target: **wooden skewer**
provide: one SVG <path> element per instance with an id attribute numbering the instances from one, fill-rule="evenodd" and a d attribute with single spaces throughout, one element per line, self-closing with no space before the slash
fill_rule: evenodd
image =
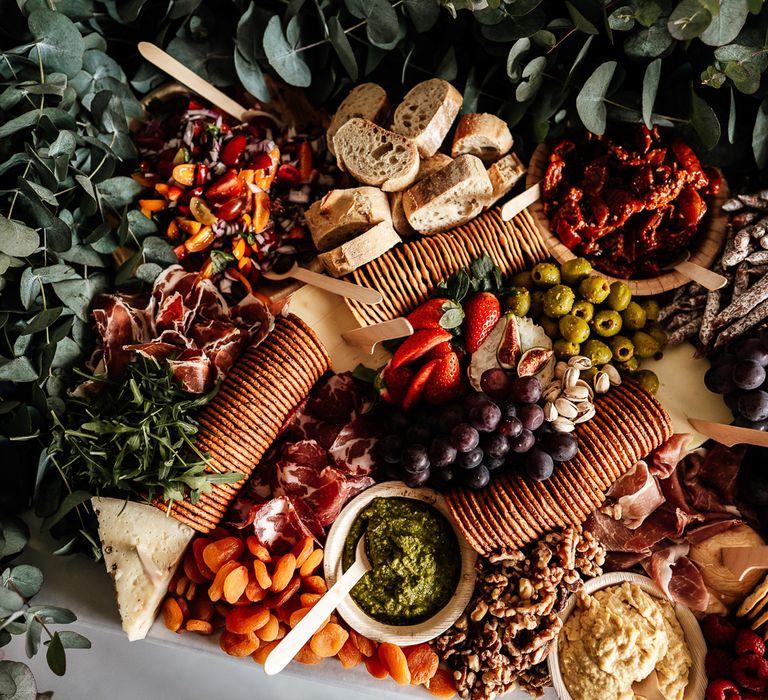
<path id="1" fill-rule="evenodd" d="M 540 183 L 536 183 L 520 194 L 507 201 L 502 207 L 501 212 L 501 217 L 505 222 L 510 220 L 528 206 L 538 200 L 541 196 L 541 190 Z"/>
<path id="2" fill-rule="evenodd" d="M 750 547 L 725 547 L 721 549 L 721 555 L 723 564 L 737 577 L 739 581 L 743 581 L 748 572 L 754 569 L 768 569 L 768 546 L 754 546 Z"/>
<path id="3" fill-rule="evenodd" d="M 409 321 L 403 317 L 365 327 L 355 329 L 342 333 L 342 336 L 347 343 L 364 349 L 372 355 L 377 344 L 384 341 L 409 336 L 413 334 L 414 330 Z"/>
<path id="4" fill-rule="evenodd" d="M 263 276 L 267 279 L 277 281 L 293 278 L 340 296 L 357 300 L 361 303 L 373 305 L 381 303 L 383 298 L 380 292 L 363 286 L 335 279 L 323 274 L 312 271 L 295 264 L 285 273 L 264 272 Z"/>
<path id="5" fill-rule="evenodd" d="M 699 432 L 708 437 L 724 445 L 731 447 L 737 444 L 745 444 L 763 447 L 768 447 L 768 433 L 752 429 L 717 423 L 702 420 L 694 418 L 688 418 L 689 423 Z"/>

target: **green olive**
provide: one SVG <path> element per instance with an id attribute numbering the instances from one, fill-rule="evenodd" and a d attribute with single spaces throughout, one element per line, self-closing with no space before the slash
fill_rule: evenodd
<path id="1" fill-rule="evenodd" d="M 560 284 L 560 272 L 555 264 L 551 263 L 538 263 L 532 270 L 531 274 L 533 282 L 536 286 L 543 287 L 551 287 Z"/>
<path id="2" fill-rule="evenodd" d="M 557 318 L 565 315 L 570 312 L 575 300 L 575 295 L 572 289 L 565 285 L 558 284 L 549 288 L 544 294 L 543 309 L 545 314 L 553 318 Z"/>
<path id="3" fill-rule="evenodd" d="M 505 299 L 505 306 L 507 310 L 519 317 L 523 317 L 527 315 L 531 307 L 531 296 L 529 290 L 524 287 L 512 287 Z"/>
<path id="4" fill-rule="evenodd" d="M 592 380 L 595 375 L 596 375 L 598 370 L 597 367 L 594 366 L 589 369 L 581 371 L 579 377 L 581 379 L 588 381 Z"/>
<path id="5" fill-rule="evenodd" d="M 553 349 L 558 360 L 568 360 L 570 357 L 581 354 L 580 344 L 570 342 L 562 338 L 556 339 L 553 344 Z"/>
<path id="6" fill-rule="evenodd" d="M 618 335 L 610 339 L 609 344 L 614 359 L 618 362 L 625 362 L 634 357 L 635 349 L 631 340 L 624 336 Z"/>
<path id="7" fill-rule="evenodd" d="M 516 274 L 511 278 L 510 283 L 512 286 L 519 287 L 523 287 L 530 290 L 533 286 L 532 276 L 530 271 L 524 271 Z"/>
<path id="8" fill-rule="evenodd" d="M 621 371 L 625 373 L 632 374 L 638 370 L 639 366 L 639 360 L 635 357 L 631 357 L 630 359 L 624 362 L 618 363 L 618 366 Z"/>
<path id="9" fill-rule="evenodd" d="M 593 320 L 594 312 L 594 305 L 590 302 L 582 300 L 577 300 L 574 304 L 571 311 L 572 314 L 582 319 L 588 323 Z"/>
<path id="10" fill-rule="evenodd" d="M 624 282 L 620 281 L 615 281 L 610 286 L 610 291 L 606 301 L 607 305 L 612 309 L 616 311 L 622 311 L 627 308 L 632 298 L 631 292 L 628 285 Z"/>
<path id="11" fill-rule="evenodd" d="M 606 278 L 598 275 L 593 275 L 582 280 L 579 284 L 578 290 L 581 298 L 594 304 L 600 304 L 607 298 L 610 292 L 610 286 Z"/>
<path id="12" fill-rule="evenodd" d="M 592 267 L 589 261 L 584 258 L 578 257 L 567 261 L 562 264 L 560 269 L 562 281 L 566 284 L 573 286 L 577 285 L 581 280 L 589 276 L 592 272 Z"/>
<path id="13" fill-rule="evenodd" d="M 660 343 L 651 335 L 642 331 L 638 331 L 632 336 L 632 341 L 635 347 L 635 355 L 641 359 L 653 358 L 661 349 Z"/>
<path id="14" fill-rule="evenodd" d="M 560 336 L 558 321 L 545 315 L 544 315 L 539 318 L 538 323 L 544 330 L 548 337 L 554 340 Z"/>
<path id="15" fill-rule="evenodd" d="M 668 343 L 668 332 L 657 322 L 647 323 L 643 330 L 657 340 L 662 348 Z"/>
<path id="16" fill-rule="evenodd" d="M 638 381 L 649 393 L 656 394 L 659 388 L 659 379 L 655 373 L 646 369 L 644 369 L 637 372 L 632 378 Z"/>
<path id="17" fill-rule="evenodd" d="M 534 318 L 538 318 L 543 312 L 545 290 L 538 289 L 531 292 L 531 297 L 529 315 Z"/>
<path id="18" fill-rule="evenodd" d="M 622 319 L 617 311 L 603 309 L 596 313 L 591 324 L 596 334 L 602 337 L 612 337 L 619 333 L 622 327 Z"/>
<path id="19" fill-rule="evenodd" d="M 587 357 L 592 361 L 593 365 L 603 365 L 610 362 L 612 356 L 610 348 L 604 343 L 598 340 L 591 339 L 584 342 L 581 346 L 581 354 Z"/>
<path id="20" fill-rule="evenodd" d="M 646 314 L 646 319 L 649 321 L 658 321 L 660 310 L 659 304 L 656 300 L 652 298 L 648 298 L 640 302 Z"/>
<path id="21" fill-rule="evenodd" d="M 588 323 L 582 319 L 572 314 L 568 314 L 561 317 L 559 321 L 559 328 L 561 337 L 570 342 L 580 344 L 587 340 L 590 334 L 590 329 Z"/>
<path id="22" fill-rule="evenodd" d="M 646 314 L 641 305 L 634 301 L 631 301 L 627 307 L 620 313 L 623 321 L 623 326 L 625 329 L 634 331 L 644 328 L 646 321 Z"/>

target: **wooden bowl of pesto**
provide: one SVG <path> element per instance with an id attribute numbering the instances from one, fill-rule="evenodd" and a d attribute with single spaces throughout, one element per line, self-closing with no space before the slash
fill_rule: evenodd
<path id="1" fill-rule="evenodd" d="M 361 536 L 366 535 L 366 549 L 372 568 L 338 606 L 338 612 L 351 627 L 366 637 L 399 645 L 413 645 L 433 639 L 449 628 L 464 611 L 473 593 L 476 576 L 476 553 L 462 536 L 443 497 L 436 491 L 426 488 L 413 489 L 398 480 L 373 486 L 349 502 L 333 525 L 326 540 L 324 572 L 328 587 L 332 586 L 354 560 L 354 550 Z"/>

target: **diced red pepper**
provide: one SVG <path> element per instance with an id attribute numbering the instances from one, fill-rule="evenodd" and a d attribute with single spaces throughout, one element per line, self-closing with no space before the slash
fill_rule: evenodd
<path id="1" fill-rule="evenodd" d="M 224 144 L 220 152 L 220 159 L 226 166 L 236 166 L 248 143 L 247 138 L 243 135 L 236 135 Z"/>
<path id="2" fill-rule="evenodd" d="M 183 260 L 188 254 L 188 251 L 184 244 L 175 247 L 174 252 L 176 256 L 179 261 Z"/>
<path id="3" fill-rule="evenodd" d="M 298 150 L 299 170 L 301 182 L 308 182 L 311 176 L 313 168 L 312 159 L 312 153 L 310 145 L 305 141 L 299 144 Z"/>

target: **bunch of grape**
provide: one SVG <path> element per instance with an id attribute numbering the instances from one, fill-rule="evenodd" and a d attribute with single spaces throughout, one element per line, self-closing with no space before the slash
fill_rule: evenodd
<path id="1" fill-rule="evenodd" d="M 539 404 L 543 387 L 536 377 L 517 377 L 501 368 L 493 368 L 485 371 L 481 379 L 482 392 L 471 392 L 458 401 L 445 406 L 437 413 L 422 415 L 395 413 L 388 420 L 390 431 L 378 443 L 379 458 L 386 464 L 386 475 L 390 478 L 401 479 L 411 487 L 430 485 L 441 490 L 459 483 L 478 490 L 487 485 L 494 471 L 505 468 L 521 469 L 531 478 L 542 481 L 552 476 L 555 463 L 572 459 L 578 450 L 577 439 L 571 434 L 552 431 L 545 422 L 543 408 Z"/>
<path id="2" fill-rule="evenodd" d="M 719 394 L 724 394 L 724 399 L 736 418 L 736 425 L 761 430 L 768 430 L 768 329 L 763 329 L 757 334 L 741 339 L 724 352 L 712 357 L 712 365 L 705 375 L 705 385 L 709 390 Z"/>

